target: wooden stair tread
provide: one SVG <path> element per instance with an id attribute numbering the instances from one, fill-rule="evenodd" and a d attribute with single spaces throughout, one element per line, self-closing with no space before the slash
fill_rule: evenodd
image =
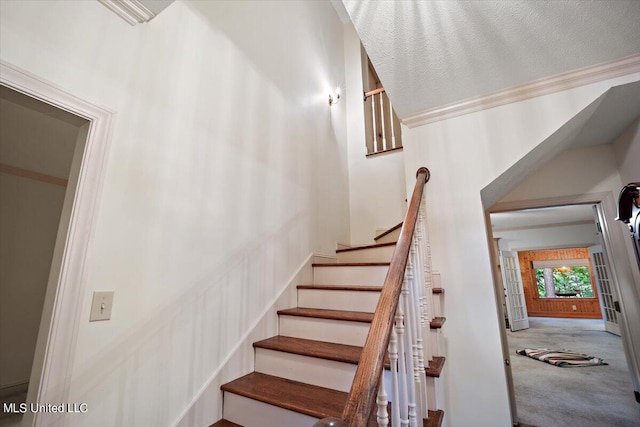
<path id="1" fill-rule="evenodd" d="M 336 310 L 323 309 L 303 308 L 295 307 L 297 308 L 286 309 L 277 311 L 278 315 L 289 315 L 293 316 L 317 318 L 361 322 L 368 323 L 372 322 L 374 314 L 373 313 L 352 311 Z"/>
<path id="2" fill-rule="evenodd" d="M 312 266 L 315 267 L 359 267 L 382 266 L 389 266 L 391 262 L 345 262 L 341 263 L 313 263 Z"/>
<path id="3" fill-rule="evenodd" d="M 444 416 L 444 411 L 440 410 L 435 411 L 429 410 L 428 411 L 428 418 L 423 420 L 423 427 L 440 427 L 442 424 Z"/>
<path id="4" fill-rule="evenodd" d="M 318 358 L 352 364 L 358 364 L 362 353 L 363 347 L 291 337 L 283 336 L 274 336 L 254 343 L 252 347 L 266 349 L 305 356 Z M 434 356 L 425 370 L 428 377 L 439 377 L 444 366 L 445 358 L 443 357 Z M 385 358 L 384 368 L 388 370 L 391 366 L 387 354 Z"/>
<path id="5" fill-rule="evenodd" d="M 382 286 L 360 286 L 338 285 L 298 285 L 296 289 L 315 290 L 319 290 L 342 291 L 360 291 L 379 292 L 382 290 Z"/>
<path id="6" fill-rule="evenodd" d="M 340 417 L 346 403 L 347 393 L 264 374 L 253 372 L 221 386 L 222 390 L 286 409 L 321 419 L 327 417 Z"/>
<path id="7" fill-rule="evenodd" d="M 289 353 L 354 364 L 358 364 L 362 351 L 362 347 L 305 339 L 282 336 L 276 336 L 260 341 L 254 343 L 253 347 L 262 348 Z"/>
<path id="8" fill-rule="evenodd" d="M 432 360 L 429 363 L 426 369 L 426 373 L 428 377 L 434 377 L 438 378 L 441 374 L 443 369 L 446 358 L 439 356 L 434 356 Z"/>
<path id="9" fill-rule="evenodd" d="M 286 409 L 321 419 L 328 417 L 335 417 L 340 418 L 348 396 L 347 393 L 260 373 L 254 372 L 220 386 L 223 391 L 232 393 Z M 441 427 L 444 412 L 440 410 L 436 411 L 428 410 L 428 419 L 423 420 L 423 427 Z M 378 426 L 375 422 L 376 416 L 375 408 L 370 419 L 369 426 Z M 221 427 L 226 426 L 232 427 L 236 424 L 220 424 Z"/>
<path id="10" fill-rule="evenodd" d="M 388 243 L 382 243 L 366 245 L 359 246 L 355 246 L 347 248 L 338 249 L 337 248 L 336 253 L 348 252 L 353 251 L 367 249 L 371 249 L 391 246 L 395 246 L 398 242 L 390 242 Z"/>
<path id="11" fill-rule="evenodd" d="M 430 328 L 433 329 L 437 329 L 442 328 L 443 324 L 445 323 L 446 319 L 445 317 L 434 317 L 432 321 L 431 319 L 430 326 Z"/>
<path id="12" fill-rule="evenodd" d="M 444 294 L 444 288 L 439 288 L 439 287 L 437 288 L 432 288 L 432 293 L 435 294 Z"/>
<path id="13" fill-rule="evenodd" d="M 374 236 L 374 240 L 378 240 L 383 237 L 391 233 L 401 227 L 402 227 L 403 223 L 404 222 L 400 222 L 400 223 L 394 226 L 382 233 L 375 237 Z"/>
<path id="14" fill-rule="evenodd" d="M 240 425 L 229 421 L 224 419 L 222 419 L 217 422 L 211 425 L 210 427 L 244 427 Z"/>

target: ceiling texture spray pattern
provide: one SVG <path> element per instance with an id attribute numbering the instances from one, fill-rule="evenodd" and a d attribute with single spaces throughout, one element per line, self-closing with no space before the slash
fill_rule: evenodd
<path id="1" fill-rule="evenodd" d="M 546 77 L 640 53 L 640 0 L 592 1 L 561 0 L 541 1 L 376 1 L 344 0 L 344 4 L 399 116 L 404 118 L 448 104 L 487 94 Z"/>

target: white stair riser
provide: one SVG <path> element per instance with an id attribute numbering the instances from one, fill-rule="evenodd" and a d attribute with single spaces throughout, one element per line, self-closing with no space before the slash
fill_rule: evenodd
<path id="1" fill-rule="evenodd" d="M 439 382 L 439 381 L 443 381 L 439 378 L 429 377 L 427 379 L 427 406 L 429 410 L 436 410 L 441 409 L 444 402 L 443 388 Z"/>
<path id="2" fill-rule="evenodd" d="M 223 417 L 227 420 L 246 427 L 271 427 L 294 426 L 311 426 L 319 419 L 306 415 L 302 414 L 228 392 L 224 392 Z"/>
<path id="3" fill-rule="evenodd" d="M 255 371 L 292 380 L 345 392 L 349 392 L 357 366 L 353 364 L 295 354 L 260 348 L 256 348 L 255 357 Z"/>
<path id="4" fill-rule="evenodd" d="M 398 239 L 400 235 L 401 227 L 399 228 L 377 240 L 376 239 L 376 243 L 380 244 L 385 243 L 397 242 Z"/>
<path id="5" fill-rule="evenodd" d="M 294 426 L 312 426 L 319 419 L 283 408 L 224 391 L 223 418 L 227 420 L 246 427 L 271 427 Z M 389 394 L 391 384 L 389 373 L 385 371 L 385 388 Z"/>
<path id="6" fill-rule="evenodd" d="M 370 323 L 315 318 L 283 315 L 280 315 L 279 322 L 279 334 L 285 336 L 351 345 L 363 346 L 370 327 Z"/>
<path id="7" fill-rule="evenodd" d="M 444 316 L 444 313 L 442 309 L 442 294 L 434 294 L 432 295 L 433 307 L 433 313 L 435 317 L 439 317 Z"/>
<path id="8" fill-rule="evenodd" d="M 256 348 L 256 356 L 255 371 L 309 384 L 333 389 L 349 393 L 357 367 L 355 364 L 334 361 L 282 352 L 266 349 Z M 391 375 L 389 370 L 384 370 L 385 388 L 388 395 L 388 400 L 392 402 L 391 391 Z M 427 377 L 427 386 L 433 389 L 437 378 Z"/>
<path id="9" fill-rule="evenodd" d="M 381 292 L 369 291 L 354 291 L 314 289 L 298 289 L 298 307 L 307 308 L 327 309 L 340 310 L 370 312 L 374 312 Z"/>
<path id="10" fill-rule="evenodd" d="M 426 351 L 424 356 L 431 358 L 435 355 L 441 355 L 445 354 L 442 347 L 441 342 L 440 335 L 440 329 L 430 329 L 428 335 L 428 339 L 427 343 L 428 347 L 428 356 Z"/>
<path id="11" fill-rule="evenodd" d="M 333 285 L 349 285 L 372 286 L 382 286 L 388 270 L 388 266 L 332 266 L 328 267 L 313 267 L 314 280 L 314 284 Z"/>
<path id="12" fill-rule="evenodd" d="M 338 262 L 390 262 L 392 256 L 396 246 L 384 246 L 382 247 L 368 248 L 364 249 L 352 250 L 344 252 L 337 252 L 337 258 Z"/>

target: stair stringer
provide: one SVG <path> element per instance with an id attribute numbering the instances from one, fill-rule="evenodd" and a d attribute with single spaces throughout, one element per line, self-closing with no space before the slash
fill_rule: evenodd
<path id="1" fill-rule="evenodd" d="M 313 279 L 313 270 L 312 265 L 317 255 L 312 252 L 293 274 L 274 299 L 265 305 L 265 309 L 255 322 L 251 325 L 235 347 L 231 349 L 219 368 L 214 372 L 206 383 L 198 392 L 174 424 L 175 427 L 199 427 L 205 425 L 211 425 L 223 417 L 223 393 L 220 387 L 225 383 L 253 371 L 255 362 L 253 343 L 279 334 L 279 327 L 278 310 L 295 307 L 297 303 L 297 286 L 311 283 Z"/>

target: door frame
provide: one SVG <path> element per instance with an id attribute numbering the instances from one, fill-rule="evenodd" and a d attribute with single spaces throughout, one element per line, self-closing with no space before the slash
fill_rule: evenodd
<path id="1" fill-rule="evenodd" d="M 627 248 L 629 241 L 623 230 L 623 224 L 617 224 L 614 219 L 617 215 L 616 201 L 612 192 L 600 192 L 576 195 L 496 203 L 485 211 L 485 221 L 488 244 L 494 241 L 493 232 L 490 217 L 491 213 L 515 211 L 526 209 L 552 207 L 581 204 L 589 204 L 596 205 L 602 231 L 602 242 L 614 279 L 614 287 L 619 297 L 621 306 L 620 325 L 624 350 L 633 386 L 636 391 L 640 391 L 640 328 L 635 331 L 637 335 L 632 335 L 631 324 L 640 325 L 640 300 L 638 296 L 640 284 L 636 280 Z M 502 347 L 502 356 L 504 362 L 511 410 L 514 426 L 518 421 L 514 388 L 506 330 L 500 322 L 500 335 Z M 496 267 L 492 268 L 498 318 L 503 322 L 504 316 L 503 308 L 499 295 L 503 290 L 497 278 L 498 273 Z M 490 255 L 492 266 L 496 266 L 495 254 L 490 250 Z M 621 283 L 628 284 L 621 287 Z"/>
<path id="2" fill-rule="evenodd" d="M 28 390 L 27 401 L 35 403 L 57 403 L 68 402 L 72 374 L 73 362 L 87 279 L 87 262 L 91 257 L 92 242 L 96 224 L 97 214 L 105 173 L 105 168 L 113 121 L 113 112 L 77 97 L 54 84 L 4 61 L 0 61 L 0 84 L 21 93 L 88 120 L 90 124 L 83 126 L 86 136 L 81 147 L 82 138 L 78 139 L 72 164 L 49 275 Z M 39 425 L 43 421 L 40 415 L 27 412 L 23 416 L 22 425 Z M 55 416 L 63 418 L 64 414 L 46 413 L 48 421 Z"/>
<path id="3" fill-rule="evenodd" d="M 511 331 L 515 331 L 529 328 L 528 312 L 525 299 L 523 285 L 522 276 L 519 263 L 519 257 L 517 251 L 513 251 L 499 250 L 500 262 L 500 267 L 502 275 L 502 284 L 504 289 L 507 312 Z M 522 305 L 523 315 L 523 319 L 515 320 L 512 305 L 513 301 L 513 293 L 509 290 L 512 285 L 507 278 L 507 268 L 505 265 L 505 257 L 514 258 L 516 261 L 514 267 L 517 278 L 518 296 L 519 301 Z M 522 323 L 517 325 L 516 322 Z"/>
<path id="4" fill-rule="evenodd" d="M 597 289 L 601 312 L 606 331 L 621 337 L 619 324 L 618 315 L 614 314 L 616 318 L 616 323 L 610 322 L 607 321 L 607 310 L 610 309 L 615 311 L 616 308 L 608 307 L 608 302 L 606 298 L 607 294 L 611 295 L 612 300 L 619 301 L 619 297 L 613 294 L 614 289 L 609 292 L 604 292 L 602 281 L 608 279 L 602 277 L 599 271 L 597 261 L 594 254 L 598 252 L 602 254 L 604 263 L 603 267 L 607 274 L 611 276 L 608 260 L 602 244 L 602 243 L 587 247 L 593 268 L 595 283 Z M 599 247 L 599 252 L 594 249 Z"/>

